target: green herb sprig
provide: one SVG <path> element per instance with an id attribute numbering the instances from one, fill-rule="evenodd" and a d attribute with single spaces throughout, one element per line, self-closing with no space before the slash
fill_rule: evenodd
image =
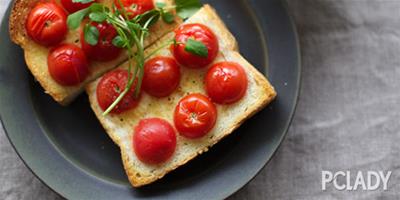
<path id="1" fill-rule="evenodd" d="M 134 17 L 130 18 L 120 0 L 119 0 L 120 8 L 113 4 L 111 9 L 99 3 L 93 3 L 87 8 L 81 10 L 69 15 L 67 21 L 68 27 L 73 30 L 79 28 L 85 18 L 88 18 L 88 22 L 84 24 L 83 29 L 85 41 L 92 46 L 97 45 L 99 38 L 99 30 L 90 24 L 93 22 L 101 23 L 106 22 L 112 25 L 116 30 L 118 34 L 112 41 L 113 45 L 117 47 L 126 49 L 128 56 L 128 81 L 125 88 L 111 105 L 104 111 L 103 115 L 106 115 L 112 111 L 130 90 L 136 82 L 135 93 L 136 98 L 139 95 L 144 73 L 144 63 L 147 58 L 144 54 L 144 40 L 150 33 L 148 29 L 160 19 L 169 24 L 175 22 L 175 17 L 172 13 L 172 9 L 176 10 L 177 15 L 184 19 L 188 18 L 196 12 L 202 6 L 198 0 L 175 0 L 176 6 L 168 6 L 164 3 L 156 3 L 156 8 Z M 185 45 L 185 50 L 195 55 L 207 58 L 208 50 L 205 45 L 201 42 L 190 38 Z M 73 0 L 73 2 L 80 3 L 89 3 L 94 0 Z M 171 41 L 168 45 L 175 43 L 175 41 Z M 133 47 L 136 50 L 134 53 Z"/>

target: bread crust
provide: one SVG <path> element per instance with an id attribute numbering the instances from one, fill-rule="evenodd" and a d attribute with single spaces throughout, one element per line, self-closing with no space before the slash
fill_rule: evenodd
<path id="1" fill-rule="evenodd" d="M 26 40 L 27 36 L 25 28 L 25 22 L 28 14 L 35 4 L 41 0 L 15 0 L 13 4 L 13 6 L 9 20 L 9 32 L 11 40 L 15 43 L 23 47 Z"/>
<path id="2" fill-rule="evenodd" d="M 247 106 L 242 113 L 226 126 L 230 126 L 223 130 L 223 132 L 219 132 L 217 136 L 210 139 L 206 138 L 207 145 L 190 154 L 177 162 L 170 161 L 161 173 L 156 173 L 144 174 L 132 158 L 132 144 L 128 141 L 132 141 L 132 133 L 126 132 L 122 137 L 117 129 L 121 128 L 118 123 L 113 124 L 119 120 L 112 117 L 106 117 L 102 116 L 102 111 L 97 102 L 96 90 L 99 79 L 88 85 L 86 89 L 91 106 L 97 117 L 109 136 L 120 148 L 124 168 L 131 184 L 135 187 L 140 187 L 148 184 L 160 179 L 168 173 L 185 164 L 200 154 L 207 152 L 210 147 L 217 143 L 222 139 L 230 134 L 239 127 L 242 123 L 261 110 L 273 100 L 276 96 L 275 90 L 262 74 L 249 63 L 237 52 L 238 48 L 237 42 L 233 36 L 211 6 L 205 5 L 201 10 L 201 15 L 197 14 L 184 23 L 195 23 L 207 21 L 206 25 L 211 26 L 214 30 L 218 30 L 217 36 L 222 49 L 218 57 L 223 60 L 227 60 L 240 63 L 246 70 L 251 79 L 252 83 L 250 87 L 257 92 L 256 100 L 250 103 L 243 103 Z M 135 109 L 132 113 L 122 116 L 121 119 L 127 119 L 131 121 L 135 118 L 140 118 L 146 115 L 146 111 L 151 112 L 150 110 L 143 111 L 143 109 Z M 148 49 L 146 53 L 150 52 L 154 49 L 173 38 L 173 33 L 166 35 L 166 36 Z M 130 124 L 124 123 L 122 129 L 133 130 Z M 165 100 L 159 100 L 159 104 L 165 103 Z M 178 135 L 178 143 L 183 139 Z M 153 106 L 148 109 L 156 109 Z M 146 101 L 142 98 L 141 103 Z M 182 77 L 182 81 L 187 80 Z M 171 122 L 171 117 L 167 120 Z M 174 93 L 180 93 L 178 90 Z M 183 96 L 184 94 L 177 94 Z"/>

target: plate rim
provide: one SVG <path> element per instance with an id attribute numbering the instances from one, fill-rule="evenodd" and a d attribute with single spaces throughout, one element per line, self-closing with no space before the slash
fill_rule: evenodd
<path id="1" fill-rule="evenodd" d="M 297 86 L 295 94 L 295 98 L 293 99 L 294 103 L 291 109 L 290 118 L 285 126 L 285 130 L 283 134 L 279 140 L 279 143 L 277 147 L 273 152 L 271 156 L 267 160 L 265 163 L 252 178 L 247 181 L 242 187 L 233 192 L 229 195 L 225 196 L 224 199 L 225 199 L 241 191 L 261 173 L 275 156 L 280 148 L 281 148 L 283 142 L 287 136 L 288 134 L 289 129 L 292 123 L 297 110 L 301 90 L 302 82 L 302 62 L 299 33 L 296 26 L 294 20 L 293 16 L 289 13 L 287 1 L 279 1 L 281 2 L 286 14 L 287 14 L 292 31 L 294 35 L 295 43 L 296 48 L 298 73 L 296 74 L 297 80 Z"/>

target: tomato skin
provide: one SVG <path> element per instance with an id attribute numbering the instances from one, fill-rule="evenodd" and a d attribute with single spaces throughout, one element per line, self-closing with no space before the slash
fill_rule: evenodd
<path id="1" fill-rule="evenodd" d="M 150 118 L 141 120 L 138 125 L 134 128 L 133 143 L 134 150 L 138 158 L 143 162 L 147 164 L 159 164 L 165 162 L 170 159 L 175 151 L 176 147 L 176 135 L 175 131 L 169 122 L 162 119 L 156 118 Z"/>
<path id="2" fill-rule="evenodd" d="M 153 0 L 114 0 L 114 2 L 117 8 L 121 10 L 121 6 L 120 1 L 127 12 L 128 13 L 128 17 L 132 19 L 133 18 L 136 16 L 144 13 L 155 8 Z"/>
<path id="3" fill-rule="evenodd" d="M 73 0 L 61 0 L 61 3 L 64 8 L 70 13 L 74 13 L 75 12 L 83 9 L 89 7 L 92 3 L 97 2 L 97 0 L 87 3 L 74 3 Z"/>
<path id="4" fill-rule="evenodd" d="M 40 2 L 31 10 L 27 18 L 25 25 L 26 30 L 28 35 L 36 42 L 41 45 L 46 46 L 50 46 L 55 45 L 63 41 L 66 35 L 68 30 L 66 22 L 67 18 L 66 14 L 61 7 L 54 3 L 44 3 Z"/>
<path id="5" fill-rule="evenodd" d="M 205 77 L 205 88 L 209 97 L 211 98 L 213 102 L 220 104 L 229 104 L 234 103 L 240 100 L 245 94 L 247 90 L 248 82 L 247 75 L 242 66 L 234 62 L 221 62 L 217 63 L 210 67 Z"/>
<path id="6" fill-rule="evenodd" d="M 165 57 L 159 56 L 160 57 L 155 57 L 151 59 L 146 62 L 144 68 L 143 87 L 144 91 L 151 95 L 159 98 L 168 96 L 176 89 L 179 84 L 180 78 L 180 69 L 178 65 L 174 59 L 169 57 Z"/>
<path id="7" fill-rule="evenodd" d="M 89 73 L 89 67 L 88 62 L 84 53 L 78 46 L 70 44 L 62 44 L 51 50 L 48 56 L 48 69 L 50 74 L 55 81 L 60 84 L 64 86 L 73 86 L 79 84 L 85 80 Z"/>
<path id="8" fill-rule="evenodd" d="M 214 33 L 206 26 L 201 24 L 186 24 L 179 27 L 175 32 L 175 39 L 177 44 L 172 45 L 171 49 L 173 54 L 176 59 L 180 64 L 190 68 L 202 68 L 208 65 L 215 59 L 218 54 L 219 50 L 219 45 L 218 40 Z M 207 47 L 208 51 L 208 57 L 201 57 L 193 54 L 185 50 L 185 42 L 190 38 L 191 38 L 197 41 L 201 42 Z"/>
<path id="9" fill-rule="evenodd" d="M 214 126 L 216 122 L 217 116 L 217 111 L 215 106 L 209 99 L 209 98 L 201 94 L 190 94 L 180 100 L 178 104 L 175 109 L 174 116 L 174 123 L 176 128 L 181 135 L 187 138 L 193 139 L 200 138 L 206 135 Z"/>
<path id="10" fill-rule="evenodd" d="M 128 71 L 123 69 L 116 69 L 116 70 L 109 72 L 102 77 L 97 86 L 96 93 L 98 102 L 103 111 L 107 110 L 110 105 L 114 102 L 125 89 L 126 85 L 128 81 Z M 119 103 L 114 108 L 110 113 L 115 114 L 119 114 L 131 109 L 135 108 L 138 104 L 140 100 L 140 96 L 136 98 L 135 96 L 136 82 L 135 81 L 129 91 Z"/>
<path id="11" fill-rule="evenodd" d="M 93 60 L 100 61 L 110 61 L 116 59 L 120 54 L 122 50 L 122 49 L 115 46 L 112 43 L 113 40 L 118 34 L 114 27 L 112 25 L 105 22 L 101 23 L 92 22 L 91 25 L 97 28 L 99 32 L 99 37 L 98 42 L 97 44 L 93 46 L 87 43 L 84 38 L 84 34 L 82 30 L 80 41 L 81 41 L 81 43 L 82 47 L 87 56 Z"/>

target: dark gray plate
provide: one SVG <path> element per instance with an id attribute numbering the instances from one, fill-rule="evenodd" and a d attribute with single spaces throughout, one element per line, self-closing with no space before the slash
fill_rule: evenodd
<path id="1" fill-rule="evenodd" d="M 300 75 L 298 47 L 295 31 L 283 5 L 279 0 L 252 0 L 246 1 L 217 0 L 208 2 L 216 8 L 238 40 L 244 56 L 262 72 L 268 76 L 278 93 L 278 98 L 267 108 L 248 121 L 237 131 L 214 147 L 208 152 L 168 175 L 162 180 L 141 189 L 134 189 L 130 187 L 121 164 L 119 150 L 106 135 L 90 109 L 86 95 L 81 95 L 70 107 L 60 107 L 48 96 L 44 94 L 42 88 L 34 80 L 25 66 L 22 49 L 10 42 L 8 31 L 8 11 L 1 25 L 0 68 L 0 116 L 9 138 L 18 153 L 25 163 L 42 181 L 59 194 L 70 199 L 139 199 L 143 198 L 166 199 L 218 199 L 225 198 L 241 188 L 259 172 L 272 156 L 284 137 L 294 112 L 298 94 Z"/>

